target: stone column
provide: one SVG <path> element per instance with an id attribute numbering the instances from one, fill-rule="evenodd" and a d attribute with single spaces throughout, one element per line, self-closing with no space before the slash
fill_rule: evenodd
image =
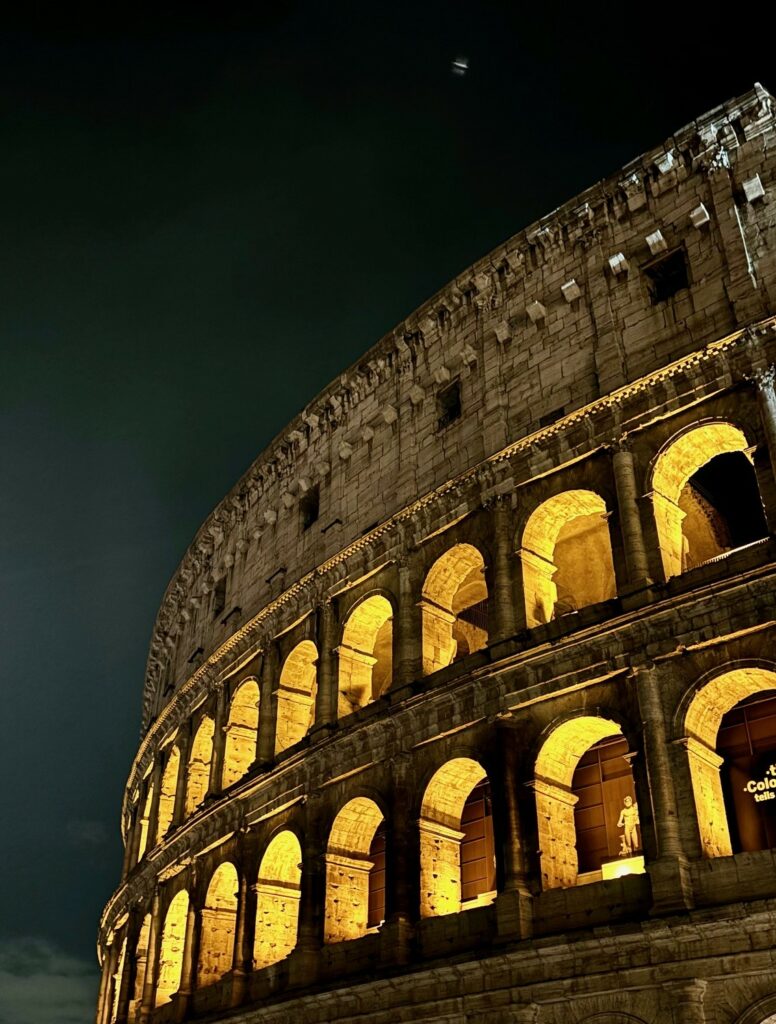
<path id="1" fill-rule="evenodd" d="M 231 1005 L 235 1007 L 241 1004 L 245 999 L 248 975 L 252 969 L 253 953 L 253 943 L 256 924 L 257 904 L 257 894 L 256 887 L 249 884 L 243 869 L 239 883 L 239 894 L 232 973 L 232 982 Z"/>
<path id="2" fill-rule="evenodd" d="M 126 941 L 125 957 L 118 996 L 116 1024 L 127 1024 L 129 1013 L 129 1007 L 135 983 L 137 964 L 135 953 L 143 916 L 139 909 L 135 908 L 130 911 L 125 931 Z"/>
<path id="3" fill-rule="evenodd" d="M 261 701 L 257 748 L 257 763 L 265 767 L 273 762 L 275 753 L 275 746 L 277 703 L 275 692 L 279 675 L 279 670 L 276 646 L 270 642 L 264 652 L 261 674 Z"/>
<path id="4" fill-rule="evenodd" d="M 493 589 L 492 602 L 488 602 L 493 610 L 493 625 L 489 642 L 497 642 L 514 636 L 518 628 L 518 609 L 516 604 L 514 582 L 512 570 L 515 558 L 512 523 L 508 501 L 502 497 L 495 501 L 492 515 L 494 536 Z"/>
<path id="5" fill-rule="evenodd" d="M 160 896 L 157 888 L 154 893 L 151 912 L 150 926 L 149 930 L 147 959 L 142 998 L 138 1020 L 140 1024 L 148 1024 L 154 1007 L 156 987 L 159 965 L 159 956 L 161 939 Z"/>
<path id="6" fill-rule="evenodd" d="M 110 1024 L 113 1001 L 113 994 L 114 978 L 118 956 L 118 943 L 115 934 L 110 946 L 105 953 L 101 978 L 96 1024 Z"/>
<path id="7" fill-rule="evenodd" d="M 533 933 L 533 920 L 532 897 L 528 882 L 530 872 L 520 817 L 519 802 L 519 781 L 517 740 L 515 731 L 504 726 L 497 731 L 501 768 L 501 784 L 503 788 L 503 811 L 505 819 L 504 874 L 504 890 L 496 899 L 499 936 L 523 938 L 528 937 Z"/>
<path id="8" fill-rule="evenodd" d="M 158 754 L 150 777 L 153 788 L 153 793 L 151 805 L 149 812 L 148 833 L 147 838 L 146 849 L 150 851 L 156 844 L 157 840 L 163 838 L 157 835 L 157 829 L 162 780 L 162 770 L 161 761 Z"/>
<path id="9" fill-rule="evenodd" d="M 658 859 L 647 867 L 652 878 L 653 907 L 655 911 L 686 909 L 692 906 L 692 889 L 681 839 L 677 802 L 664 713 L 660 694 L 659 673 L 654 664 L 637 668 L 637 692 L 642 721 L 646 764 L 653 809 Z"/>
<path id="10" fill-rule="evenodd" d="M 195 904 L 193 898 L 194 888 L 192 885 L 192 894 L 189 899 L 187 914 L 183 953 L 180 985 L 177 993 L 173 998 L 175 1006 L 174 1016 L 176 1021 L 183 1021 L 187 1018 L 196 981 L 196 971 L 198 956 L 201 925 L 201 912 Z"/>
<path id="11" fill-rule="evenodd" d="M 183 822 L 185 815 L 185 801 L 188 772 L 189 750 L 191 741 L 190 724 L 187 722 L 177 742 L 180 756 L 179 761 L 173 814 L 170 832 Z"/>
<path id="12" fill-rule="evenodd" d="M 145 787 L 141 787 L 140 795 L 137 803 L 130 813 L 130 821 L 127 831 L 122 869 L 122 878 L 125 878 L 137 862 L 141 828 L 140 822 L 142 806 L 144 802 L 143 792 Z"/>
<path id="13" fill-rule="evenodd" d="M 634 588 L 643 587 L 650 583 L 647 557 L 637 499 L 638 495 L 634 470 L 632 453 L 624 442 L 614 450 L 612 459 L 623 544 L 629 585 Z"/>
<path id="14" fill-rule="evenodd" d="M 771 468 L 776 481 L 776 366 L 770 365 L 765 369 L 755 372 L 754 377 L 757 388 L 757 395 L 761 418 L 767 442 Z"/>
<path id="15" fill-rule="evenodd" d="M 397 613 L 395 623 L 396 633 L 394 643 L 395 657 L 394 678 L 393 685 L 397 687 L 409 685 L 422 677 L 422 622 L 420 605 L 420 581 L 416 579 L 411 566 L 405 562 L 398 565 L 397 569 L 399 585 Z"/>
<path id="16" fill-rule="evenodd" d="M 318 656 L 317 663 L 317 685 L 315 719 L 315 727 L 330 726 L 336 723 L 338 710 L 338 664 L 336 651 L 337 643 L 337 625 L 332 601 L 325 597 L 317 610 L 317 620 L 316 624 Z"/>
<path id="17" fill-rule="evenodd" d="M 291 956 L 289 967 L 289 981 L 292 986 L 306 986 L 314 982 L 317 976 L 318 961 L 322 943 L 323 913 L 325 902 L 326 882 L 324 856 L 313 837 L 320 832 L 316 825 L 308 819 L 303 846 L 297 945 Z"/>
<path id="18" fill-rule="evenodd" d="M 226 738 L 227 697 L 226 686 L 221 686 L 217 694 L 214 721 L 213 747 L 211 761 L 207 797 L 216 797 L 222 790 L 223 769 Z"/>
<path id="19" fill-rule="evenodd" d="M 696 978 L 667 983 L 663 986 L 669 997 L 671 1007 L 672 1021 L 676 1024 L 706 1024 L 708 1019 L 704 1005 L 705 996 L 708 983 L 704 980 Z"/>
<path id="20" fill-rule="evenodd" d="M 410 962 L 410 948 L 414 927 L 419 889 L 420 859 L 416 822 L 411 819 L 412 796 L 411 757 L 403 753 L 392 760 L 393 791 L 387 834 L 386 865 L 386 920 L 381 933 L 381 957 L 385 962 L 403 965 Z"/>

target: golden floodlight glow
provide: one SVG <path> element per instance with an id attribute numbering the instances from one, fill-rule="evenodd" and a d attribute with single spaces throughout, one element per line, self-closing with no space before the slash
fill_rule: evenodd
<path id="1" fill-rule="evenodd" d="M 128 1019 L 128 1024 L 137 1024 L 141 1005 L 148 963 L 148 948 L 150 932 L 151 916 L 150 911 L 144 917 L 135 949 L 135 971 L 134 988 L 129 1006 Z"/>
<path id="2" fill-rule="evenodd" d="M 225 731 L 226 736 L 222 777 L 222 787 L 225 789 L 241 779 L 246 774 L 256 757 L 256 752 L 260 697 L 258 684 L 255 680 L 249 679 L 242 683 L 233 695 L 230 707 L 228 720 Z"/>
<path id="3" fill-rule="evenodd" d="M 314 720 L 316 689 L 316 667 L 318 654 L 316 646 L 311 640 L 304 640 L 295 646 L 286 658 L 281 672 L 277 694 L 277 710 L 275 744 L 275 755 L 298 742 L 306 735 Z"/>
<path id="4" fill-rule="evenodd" d="M 278 962 L 290 954 L 296 945 L 301 885 L 301 848 L 297 836 L 288 829 L 277 834 L 268 845 L 260 864 L 257 886 L 258 901 L 254 953 L 254 965 L 257 969 Z"/>
<path id="5" fill-rule="evenodd" d="M 542 882 L 544 889 L 567 887 L 576 885 L 578 876 L 578 864 L 574 810 L 578 798 L 570 791 L 574 773 L 580 759 L 587 750 L 604 738 L 622 735 L 618 724 L 603 717 L 581 716 L 566 721 L 555 728 L 545 741 L 537 758 L 534 784 L 536 800 Z"/>
<path id="6" fill-rule="evenodd" d="M 177 893 L 171 902 L 166 914 L 162 934 L 160 950 L 155 1005 L 159 1006 L 169 1001 L 178 990 L 180 986 L 182 970 L 185 939 L 186 921 L 189 903 L 188 892 L 184 889 Z"/>
<path id="7" fill-rule="evenodd" d="M 486 772 L 478 762 L 468 758 L 454 758 L 437 770 L 427 786 L 421 807 L 420 832 L 421 876 L 421 917 L 439 916 L 458 912 L 461 908 L 461 876 L 460 847 L 464 834 L 461 830 L 461 821 L 464 805 L 473 788 L 486 777 Z"/>
<path id="8" fill-rule="evenodd" d="M 187 816 L 193 813 L 203 801 L 208 791 L 210 768 L 213 750 L 214 720 L 210 717 L 205 715 L 200 723 L 193 740 L 188 766 L 185 800 L 185 812 Z"/>
<path id="9" fill-rule="evenodd" d="M 382 812 L 371 799 L 358 797 L 349 801 L 338 813 L 331 828 L 326 855 L 325 941 L 329 943 L 358 938 L 366 933 L 368 925 L 369 875 L 373 866 L 369 853 L 374 836 L 383 818 Z"/>
<path id="10" fill-rule="evenodd" d="M 232 967 L 234 947 L 239 885 L 237 871 L 231 862 L 223 862 L 213 873 L 207 891 L 202 917 L 197 982 L 199 987 L 204 987 L 221 979 Z"/>
<path id="11" fill-rule="evenodd" d="M 344 626 L 342 642 L 338 650 L 339 660 L 339 690 L 338 711 L 339 717 L 349 714 L 377 698 L 390 687 L 392 671 L 392 622 L 393 610 L 389 601 L 381 595 L 373 595 L 354 607 Z"/>
<path id="12" fill-rule="evenodd" d="M 487 600 L 488 594 L 484 576 L 485 568 L 483 557 L 477 548 L 469 544 L 461 543 L 455 545 L 441 556 L 432 566 L 427 575 L 422 590 L 423 672 L 429 674 L 452 663 L 457 656 L 481 649 L 487 645 L 488 636 L 486 630 L 460 618 L 462 612 Z"/>
<path id="13" fill-rule="evenodd" d="M 645 873 L 645 862 L 643 856 L 640 855 L 614 861 L 604 861 L 601 866 L 602 880 L 608 880 L 623 877 L 632 874 L 641 874 Z"/>
<path id="14" fill-rule="evenodd" d="M 692 476 L 713 458 L 721 454 L 743 452 L 749 459 L 747 438 L 741 429 L 728 422 L 718 421 L 701 424 L 687 431 L 668 444 L 656 459 L 652 476 L 652 499 L 661 555 L 666 579 L 681 574 L 684 568 L 683 551 L 685 544 L 683 533 L 683 523 L 688 512 L 679 505 L 687 503 L 682 499 L 685 487 Z"/>
<path id="15" fill-rule="evenodd" d="M 723 760 L 716 750 L 717 737 L 723 716 L 742 701 L 756 693 L 776 689 L 776 673 L 758 667 L 745 667 L 723 673 L 713 678 L 698 690 L 690 703 L 685 719 L 686 743 L 698 823 L 704 855 L 708 857 L 726 856 L 732 854 L 732 848 L 720 772 Z"/>
<path id="16" fill-rule="evenodd" d="M 157 818 L 156 838 L 157 842 L 162 839 L 172 823 L 174 811 L 180 763 L 180 750 L 176 744 L 170 751 L 162 778 Z"/>
<path id="17" fill-rule="evenodd" d="M 616 587 L 605 501 L 597 494 L 587 490 L 569 490 L 553 496 L 544 502 L 531 514 L 524 529 L 520 553 L 523 571 L 523 582 L 527 624 L 529 628 L 549 622 L 556 614 L 574 610 L 616 597 Z"/>

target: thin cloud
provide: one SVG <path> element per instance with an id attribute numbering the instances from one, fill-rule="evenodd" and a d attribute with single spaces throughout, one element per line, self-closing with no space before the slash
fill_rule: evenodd
<path id="1" fill-rule="evenodd" d="M 94 1018 L 97 989 L 97 967 L 63 951 L 47 940 L 39 937 L 26 937 L 16 940 L 0 940 L 0 1024 L 91 1024 Z"/>
<path id="2" fill-rule="evenodd" d="M 66 823 L 67 838 L 70 845 L 79 848 L 95 848 L 103 845 L 107 839 L 107 832 L 105 826 L 102 822 L 94 820 L 72 819 Z"/>

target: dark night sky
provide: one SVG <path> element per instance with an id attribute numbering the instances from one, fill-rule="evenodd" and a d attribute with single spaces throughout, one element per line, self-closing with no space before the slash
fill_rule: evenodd
<path id="1" fill-rule="evenodd" d="M 0 544 L 3 816 L 0 839 L 0 1024 L 84 1024 L 92 1018 L 96 988 L 95 935 L 100 909 L 120 877 L 119 823 L 121 795 L 138 737 L 144 665 L 153 619 L 166 584 L 201 521 L 279 429 L 323 386 L 450 278 L 500 242 L 718 103 L 747 90 L 756 79 L 776 89 L 764 11 L 735 22 L 685 8 L 681 24 L 661 5 L 564 5 L 450 1 L 371 3 L 276 3 L 271 13 L 222 15 L 219 23 L 161 4 L 148 19 L 114 9 L 111 22 L 5 24 L 0 39 L 0 185 L 3 197 L 0 281 Z M 470 73 L 461 80 L 449 72 L 458 53 L 470 56 Z"/>

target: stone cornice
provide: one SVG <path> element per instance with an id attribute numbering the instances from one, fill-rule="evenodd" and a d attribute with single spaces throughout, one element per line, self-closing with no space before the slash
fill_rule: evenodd
<path id="1" fill-rule="evenodd" d="M 498 336 L 512 329 L 503 319 L 504 290 L 519 276 L 523 277 L 575 245 L 585 246 L 606 226 L 647 203 L 647 194 L 655 195 L 698 170 L 708 174 L 722 150 L 726 154 L 773 127 L 773 98 L 758 84 L 750 92 L 715 109 L 685 127 L 667 141 L 519 233 L 467 269 L 398 326 L 323 391 L 277 435 L 200 528 L 166 590 L 155 625 L 148 659 L 142 722 L 146 728 L 152 713 L 152 700 L 168 655 L 166 645 L 172 643 L 175 624 L 185 607 L 193 580 L 210 574 L 214 552 L 226 534 L 247 524 L 249 515 L 258 520 L 262 498 L 269 486 L 291 478 L 302 455 L 348 421 L 349 414 L 382 382 L 394 378 L 413 378 L 416 358 L 425 346 L 444 335 L 463 368 L 471 358 L 463 343 L 456 344 L 447 333 L 460 317 L 469 315 L 468 295 L 472 309 L 484 311 L 483 331 Z M 384 403 L 376 415 L 391 423 L 399 416 L 394 405 Z M 277 509 L 265 508 L 264 516 L 277 516 Z M 325 471 L 319 457 L 319 472 Z"/>

